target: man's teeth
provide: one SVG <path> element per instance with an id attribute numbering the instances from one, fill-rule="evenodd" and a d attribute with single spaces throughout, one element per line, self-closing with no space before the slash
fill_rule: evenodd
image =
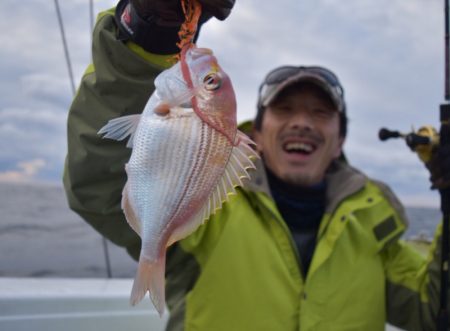
<path id="1" fill-rule="evenodd" d="M 311 145 L 306 143 L 298 142 L 292 142 L 294 143 L 289 143 L 285 145 L 285 147 L 286 151 L 291 152 L 297 152 L 295 151 L 302 152 L 311 153 L 314 149 L 315 148 Z"/>

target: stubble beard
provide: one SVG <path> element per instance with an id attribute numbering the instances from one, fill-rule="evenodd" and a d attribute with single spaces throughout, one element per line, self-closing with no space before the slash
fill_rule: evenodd
<path id="1" fill-rule="evenodd" d="M 289 174 L 289 173 L 284 175 L 281 179 L 288 184 L 299 187 L 309 187 L 314 185 L 318 182 L 314 180 L 311 175 L 305 174 Z"/>

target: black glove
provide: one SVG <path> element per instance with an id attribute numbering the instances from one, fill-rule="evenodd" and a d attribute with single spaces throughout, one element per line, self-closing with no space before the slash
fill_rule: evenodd
<path id="1" fill-rule="evenodd" d="M 182 23 L 184 20 L 184 16 L 181 7 L 181 0 L 130 0 L 130 1 L 136 9 L 140 16 L 145 19 L 152 16 L 160 17 L 164 21 L 173 22 L 177 21 Z M 199 0 L 202 6 L 202 12 L 209 18 L 213 16 L 220 20 L 226 19 L 229 15 L 234 5 L 235 0 Z"/>
<path id="2" fill-rule="evenodd" d="M 450 146 L 439 146 L 433 150 L 430 161 L 426 165 L 431 174 L 430 179 L 432 185 L 431 189 L 437 189 L 441 190 L 446 188 L 450 188 Z"/>
<path id="3" fill-rule="evenodd" d="M 147 51 L 158 54 L 173 54 L 179 51 L 176 45 L 180 40 L 178 34 L 181 25 L 185 19 L 181 4 L 181 0 L 120 0 L 116 8 L 115 18 L 119 28 L 119 39 L 123 41 L 130 40 L 139 45 Z M 197 32 L 194 38 L 194 43 L 198 36 L 201 25 L 213 16 L 223 21 L 229 15 L 234 4 L 235 0 L 199 0 L 202 5 L 202 14 L 199 20 Z"/>
<path id="4" fill-rule="evenodd" d="M 199 0 L 203 7 L 205 12 L 210 13 L 215 17 L 220 20 L 225 20 L 229 15 L 235 3 L 235 0 Z"/>

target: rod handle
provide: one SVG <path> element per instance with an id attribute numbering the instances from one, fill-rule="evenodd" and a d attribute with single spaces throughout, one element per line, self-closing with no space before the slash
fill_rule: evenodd
<path id="1" fill-rule="evenodd" d="M 378 136 L 381 141 L 385 141 L 392 138 L 398 138 L 402 137 L 401 133 L 397 131 L 392 131 L 388 129 L 384 128 L 381 128 L 379 131 Z"/>

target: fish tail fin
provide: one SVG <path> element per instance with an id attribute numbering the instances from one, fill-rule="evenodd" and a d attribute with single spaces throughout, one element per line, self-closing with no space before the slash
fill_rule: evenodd
<path id="1" fill-rule="evenodd" d="M 165 306 L 165 255 L 164 255 L 154 262 L 151 262 L 145 258 L 141 257 L 139 261 L 137 273 L 133 285 L 130 298 L 130 302 L 133 306 L 140 302 L 148 291 L 152 302 L 161 317 L 163 315 Z"/>

